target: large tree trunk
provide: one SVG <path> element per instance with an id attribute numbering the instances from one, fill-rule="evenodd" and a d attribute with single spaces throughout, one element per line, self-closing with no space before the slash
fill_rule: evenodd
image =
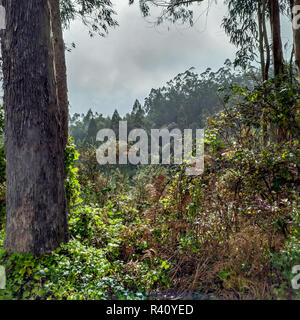
<path id="1" fill-rule="evenodd" d="M 295 61 L 298 71 L 299 79 L 300 77 L 300 29 L 299 27 L 297 28 L 293 28 L 294 47 Z M 296 5 L 300 6 L 300 0 L 294 0 L 294 5 Z M 299 14 L 300 10 L 294 11 L 294 15 L 295 15 Z M 298 23 L 300 23 L 300 19 L 299 18 Z"/>
<path id="2" fill-rule="evenodd" d="M 68 231 L 64 177 L 64 140 L 61 127 L 61 113 L 59 107 L 58 91 L 56 85 L 54 55 L 51 37 L 50 4 L 44 0 L 5 0 L 4 4 L 6 11 L 7 24 L 2 41 L 2 46 L 4 86 L 5 126 L 7 173 L 6 226 L 5 247 L 8 251 L 21 253 L 30 252 L 39 255 L 54 249 L 61 243 L 68 240 Z"/>
<path id="3" fill-rule="evenodd" d="M 66 145 L 68 141 L 68 127 L 69 105 L 67 91 L 67 77 L 66 73 L 65 50 L 65 46 L 63 38 L 62 25 L 60 13 L 60 9 L 59 0 L 48 0 L 51 8 L 51 16 L 52 38 L 54 55 L 55 63 L 55 72 L 57 87 L 59 106 L 61 112 L 61 116 L 62 124 L 61 122 L 62 129 L 62 133 L 64 140 L 64 145 Z"/>
<path id="4" fill-rule="evenodd" d="M 272 37 L 273 55 L 274 73 L 275 78 L 284 72 L 282 45 L 281 36 L 280 15 L 280 10 L 278 0 L 269 0 L 270 18 Z"/>

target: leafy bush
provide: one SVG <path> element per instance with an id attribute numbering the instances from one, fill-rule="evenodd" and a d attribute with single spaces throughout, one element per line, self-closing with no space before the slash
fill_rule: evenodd
<path id="1" fill-rule="evenodd" d="M 116 271 L 114 267 L 105 257 L 105 253 L 101 250 L 83 245 L 78 241 L 72 241 L 68 244 L 63 245 L 51 254 L 36 258 L 29 254 L 20 255 L 18 254 L 7 255 L 3 249 L 0 249 L 0 263 L 6 265 L 7 279 L 7 289 L 0 291 L 0 299 L 51 299 L 107 299 L 111 298 L 128 299 L 133 298 L 138 299 L 144 296 L 140 294 L 135 294 L 125 289 L 122 284 L 116 277 Z"/>
<path id="2" fill-rule="evenodd" d="M 291 268 L 300 263 L 299 180 L 300 149 L 299 140 L 299 88 L 283 82 L 279 86 L 271 81 L 249 88 L 233 86 L 231 95 L 225 95 L 223 110 L 207 119 L 208 125 L 205 136 L 205 170 L 202 176 L 185 176 L 185 166 L 159 167 L 139 167 L 134 177 L 129 177 L 128 172 L 120 167 L 114 170 L 110 167 L 100 170 L 95 155 L 95 146 L 82 146 L 79 155 L 71 138 L 65 152 L 66 186 L 70 217 L 69 221 L 71 241 L 48 255 L 36 258 L 29 254 L 21 255 L 9 255 L 2 249 L 4 232 L 0 230 L 0 264 L 6 265 L 8 276 L 7 289 L 0 293 L 2 299 L 144 299 L 150 296 L 160 297 L 171 293 L 183 297 L 198 292 L 222 299 L 270 299 L 299 298 L 299 294 L 290 288 Z"/>
<path id="3" fill-rule="evenodd" d="M 299 291 L 292 290 L 291 285 L 291 281 L 294 276 L 296 276 L 292 274 L 292 268 L 297 265 L 300 265 L 300 212 L 299 208 L 296 203 L 293 203 L 292 208 L 291 215 L 291 219 L 293 223 L 293 229 L 284 249 L 279 253 L 273 254 L 272 259 L 273 265 L 280 273 L 282 275 L 281 284 L 278 290 L 278 294 L 286 297 L 291 298 L 291 297 L 300 299 L 300 295 Z"/>
<path id="4" fill-rule="evenodd" d="M 79 153 L 76 150 L 73 139 L 71 138 L 70 137 L 67 145 L 65 149 L 65 170 L 66 180 L 65 184 L 66 188 L 66 194 L 69 207 L 77 205 L 81 202 L 80 195 L 80 185 L 78 179 L 78 170 L 75 165 L 76 159 L 77 161 L 79 157 Z"/>

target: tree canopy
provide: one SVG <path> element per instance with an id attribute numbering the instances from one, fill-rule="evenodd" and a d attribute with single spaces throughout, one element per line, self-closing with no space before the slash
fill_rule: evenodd
<path id="1" fill-rule="evenodd" d="M 92 36 L 96 34 L 103 36 L 108 33 L 109 27 L 114 27 L 118 25 L 117 21 L 115 19 L 116 13 L 112 7 L 112 2 L 109 0 L 61 0 L 60 5 L 62 21 L 64 27 L 69 28 L 71 22 L 76 19 L 80 19 L 89 29 L 89 34 Z"/>

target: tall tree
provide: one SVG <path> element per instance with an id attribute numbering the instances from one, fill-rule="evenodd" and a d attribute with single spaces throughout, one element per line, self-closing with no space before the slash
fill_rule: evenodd
<path id="1" fill-rule="evenodd" d="M 63 40 L 62 25 L 66 28 L 74 18 L 80 17 L 83 23 L 88 26 L 90 35 L 96 34 L 105 35 L 108 31 L 108 27 L 116 26 L 117 22 L 113 18 L 112 4 L 110 0 L 33 0 L 20 2 L 15 0 L 4 0 L 0 2 L 5 7 L 7 15 L 7 28 L 1 39 L 3 63 L 4 87 L 6 156 L 7 186 L 7 216 L 5 246 L 9 251 L 20 252 L 29 251 L 38 255 L 56 248 L 60 242 L 68 240 L 68 229 L 64 182 L 64 150 L 68 137 L 68 109 L 67 86 L 65 55 L 65 45 Z"/>
<path id="2" fill-rule="evenodd" d="M 116 108 L 115 110 L 112 117 L 111 122 L 111 128 L 115 133 L 118 140 L 119 138 L 119 123 L 122 119 L 117 110 Z"/>
<path id="3" fill-rule="evenodd" d="M 266 14 L 270 19 L 270 23 L 272 35 L 272 45 L 274 69 L 275 77 L 284 72 L 284 64 L 282 48 L 280 18 L 280 13 L 290 7 L 290 1 L 282 0 L 249 0 L 245 1 L 235 0 L 225 0 L 224 2 L 228 5 L 229 11 L 229 17 L 223 20 L 223 25 L 226 31 L 230 36 L 233 43 L 240 47 L 238 54 L 238 62 L 245 66 L 248 60 L 253 60 L 255 53 L 253 49 L 255 48 L 255 38 L 260 38 L 257 46 L 260 50 L 261 60 L 261 64 L 265 70 L 263 78 L 268 80 L 268 74 L 270 62 L 270 54 L 266 23 L 265 24 Z M 156 23 L 159 24 L 165 21 L 175 22 L 179 21 L 184 23 L 188 22 L 193 26 L 193 11 L 190 5 L 203 3 L 204 0 L 138 0 L 140 5 L 141 10 L 144 16 L 150 16 L 151 6 L 162 10 L 158 15 Z M 262 53 L 263 45 L 266 52 L 266 60 Z M 134 0 L 129 0 L 130 4 L 134 3 Z"/>
<path id="4" fill-rule="evenodd" d="M 294 18 L 293 25 L 293 29 L 294 47 L 295 61 L 298 71 L 298 75 L 300 79 L 300 28 L 299 19 L 297 16 L 299 13 L 300 12 L 300 0 L 292 0 L 291 6 L 294 6 L 293 15 L 293 20 Z M 299 26 L 297 25 L 298 23 L 299 25 Z M 299 7 L 295 7 L 298 6 L 299 6 Z"/>
<path id="5" fill-rule="evenodd" d="M 25 1 L 7 0 L 3 2 L 6 12 L 6 29 L 1 40 L 2 48 L 4 84 L 5 127 L 7 196 L 6 203 L 6 227 L 5 248 L 10 251 L 23 253 L 29 251 L 38 255 L 54 249 L 61 243 L 68 240 L 68 229 L 64 177 L 64 140 L 61 129 L 61 114 L 59 104 L 59 94 L 57 89 L 54 58 L 55 54 L 52 41 L 53 25 L 51 21 L 51 9 L 55 0 L 29 0 Z"/>
<path id="6" fill-rule="evenodd" d="M 96 140 L 96 138 L 98 130 L 96 121 L 93 117 L 90 121 L 87 132 L 87 135 L 85 141 L 86 143 L 95 144 Z"/>
<path id="7" fill-rule="evenodd" d="M 228 8 L 228 14 L 223 18 L 222 25 L 231 42 L 238 48 L 236 55 L 235 64 L 246 68 L 252 63 L 256 56 L 257 49 L 259 49 L 260 55 L 261 68 L 263 73 L 265 67 L 264 54 L 263 37 L 262 22 L 264 13 L 261 6 L 260 1 L 256 0 L 238 1 L 240 0 L 224 0 Z"/>
<path id="8" fill-rule="evenodd" d="M 64 141 L 64 146 L 66 146 L 68 139 L 68 127 L 69 103 L 68 99 L 67 76 L 66 69 L 65 50 L 65 46 L 63 38 L 62 25 L 60 9 L 60 0 L 53 0 L 49 1 L 50 9 L 50 17 L 52 32 L 52 42 L 54 57 L 55 69 L 55 76 L 56 80 L 57 92 L 59 107 L 61 115 L 61 133 L 63 137 Z"/>
<path id="9" fill-rule="evenodd" d="M 280 20 L 280 8 L 278 0 L 269 0 L 270 21 L 272 37 L 273 58 L 274 70 L 274 76 L 276 77 L 283 73 L 284 71 L 283 53 L 282 50 L 281 29 Z"/>
<path id="10" fill-rule="evenodd" d="M 257 12 L 258 20 L 258 35 L 259 45 L 260 59 L 261 69 L 262 79 L 265 80 L 266 73 L 265 72 L 266 65 L 265 61 L 264 42 L 264 38 L 263 23 L 264 21 L 263 16 L 265 13 L 263 10 L 263 6 L 262 1 L 259 1 L 258 4 Z"/>
<path id="11" fill-rule="evenodd" d="M 108 28 L 118 25 L 113 16 L 115 13 L 112 8 L 112 4 L 110 0 L 83 0 L 79 2 L 75 0 L 56 0 L 49 2 L 51 9 L 52 37 L 55 65 L 55 72 L 61 116 L 61 124 L 62 134 L 64 138 L 64 145 L 66 145 L 68 140 L 68 125 L 69 105 L 68 98 L 66 66 L 65 57 L 65 44 L 63 38 L 62 25 L 67 29 L 73 19 L 80 17 L 82 21 L 89 29 L 89 34 L 91 35 L 98 34 L 103 36 L 108 32 Z"/>
<path id="12" fill-rule="evenodd" d="M 144 126 L 144 118 L 145 114 L 141 104 L 137 98 L 134 103 L 133 108 L 131 115 L 131 123 L 132 129 L 141 128 L 145 127 Z"/>
<path id="13" fill-rule="evenodd" d="M 267 0 L 261 0 L 262 4 L 262 25 L 263 33 L 264 45 L 266 53 L 265 72 L 264 79 L 267 80 L 269 79 L 269 72 L 271 61 L 271 55 L 269 42 L 267 28 L 266 20 L 266 16 Z"/>

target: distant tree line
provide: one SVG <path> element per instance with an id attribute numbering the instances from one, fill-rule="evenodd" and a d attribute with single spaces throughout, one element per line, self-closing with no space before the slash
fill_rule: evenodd
<path id="1" fill-rule="evenodd" d="M 196 73 L 193 68 L 181 73 L 161 87 L 156 89 L 151 89 L 150 94 L 146 98 L 143 105 L 138 99 L 134 103 L 131 112 L 121 117 L 116 108 L 112 116 L 105 116 L 89 109 L 86 114 L 82 114 L 76 113 L 70 116 L 70 133 L 77 145 L 91 144 L 95 145 L 97 132 L 101 129 L 112 128 L 118 137 L 119 120 L 126 120 L 128 125 L 128 132 L 137 128 L 142 128 L 148 131 L 155 128 L 157 129 L 165 127 L 170 129 L 175 128 L 183 129 L 192 128 L 192 129 L 205 127 L 207 117 L 215 113 L 221 109 L 222 105 L 222 96 L 225 90 L 236 83 L 250 85 L 251 81 L 249 74 L 234 71 L 231 63 L 228 59 L 218 71 L 214 72 L 209 68 L 204 72 L 200 74 Z"/>

